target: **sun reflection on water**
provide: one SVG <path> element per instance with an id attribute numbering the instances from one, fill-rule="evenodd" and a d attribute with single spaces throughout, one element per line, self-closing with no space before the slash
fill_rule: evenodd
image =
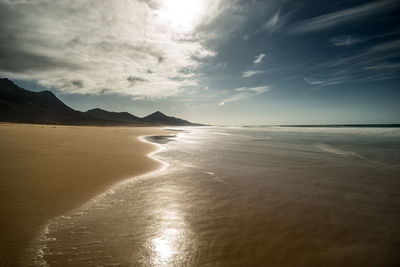
<path id="1" fill-rule="evenodd" d="M 161 263 L 161 264 L 168 263 L 171 258 L 177 253 L 177 251 L 175 247 L 179 237 L 180 232 L 178 229 L 174 228 L 169 228 L 171 229 L 165 229 L 159 237 L 153 239 L 152 241 L 154 250 L 156 253 L 156 262 Z"/>
<path id="2" fill-rule="evenodd" d="M 186 226 L 182 215 L 179 209 L 179 205 L 174 204 L 159 210 L 157 212 L 159 216 L 157 223 L 153 226 L 155 234 L 151 240 L 152 258 L 152 266 L 169 266 L 174 265 L 179 262 L 179 260 L 182 256 L 185 244 L 186 236 Z"/>

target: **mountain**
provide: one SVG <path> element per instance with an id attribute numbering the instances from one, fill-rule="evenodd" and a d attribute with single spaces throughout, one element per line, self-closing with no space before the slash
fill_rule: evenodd
<path id="1" fill-rule="evenodd" d="M 108 111 L 97 108 L 89 110 L 85 112 L 76 111 L 65 104 L 50 91 L 33 92 L 21 88 L 10 80 L 5 78 L 0 78 L 0 121 L 7 122 L 29 123 L 52 124 L 83 125 L 129 125 L 152 126 L 150 125 L 181 126 L 185 125 L 190 126 L 198 125 L 184 120 L 168 116 L 158 111 L 143 118 L 140 118 L 127 112 L 116 112 Z"/>
<path id="2" fill-rule="evenodd" d="M 55 96 L 52 92 L 48 91 L 34 92 L 26 90 L 18 86 L 11 81 L 3 77 L 0 81 L 0 121 L 26 123 L 57 124 L 82 125 L 115 125 L 115 122 L 108 121 L 91 117 L 81 112 L 74 110 L 65 104 Z"/>
<path id="3" fill-rule="evenodd" d="M 184 126 L 201 126 L 201 124 L 197 124 L 181 119 L 173 117 L 168 116 L 159 111 L 157 111 L 143 118 L 143 121 L 153 124 L 158 125 L 165 125 Z"/>
<path id="4" fill-rule="evenodd" d="M 12 104 L 19 105 L 33 106 L 45 108 L 55 111 L 64 112 L 70 112 L 74 110 L 66 105 L 55 96 L 52 92 L 48 91 L 36 92 L 32 92 L 19 87 L 9 80 L 5 78 L 0 79 L 0 100 L 3 107 L 9 103 L 8 107 Z"/>
<path id="5" fill-rule="evenodd" d="M 87 111 L 85 113 L 90 116 L 96 118 L 101 119 L 118 122 L 124 124 L 144 124 L 143 120 L 142 119 L 127 112 L 113 112 L 104 110 L 99 108 L 95 108 Z"/>

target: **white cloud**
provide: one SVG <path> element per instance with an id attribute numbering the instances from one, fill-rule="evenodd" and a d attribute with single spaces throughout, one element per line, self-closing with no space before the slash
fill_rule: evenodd
<path id="1" fill-rule="evenodd" d="M 167 8 L 178 8 L 172 11 L 163 7 L 163 2 L 156 0 L 150 4 L 140 0 L 126 0 L 104 1 L 96 0 L 50 1 L 46 0 L 18 1 L 19 2 L 0 0 L 0 8 L 6 8 L 10 15 L 6 18 L 0 19 L 0 50 L 8 54 L 7 58 L 0 53 L 0 74 L 9 78 L 33 80 L 46 87 L 54 87 L 66 93 L 89 93 L 93 94 L 114 93 L 129 95 L 136 99 L 166 97 L 177 93 L 187 87 L 198 85 L 193 71 L 201 65 L 200 60 L 207 57 L 212 57 L 216 54 L 204 46 L 202 40 L 190 38 L 196 25 L 215 14 L 206 11 L 210 1 L 197 0 L 195 18 L 190 17 L 190 10 L 182 10 L 178 4 Z"/>
<path id="2" fill-rule="evenodd" d="M 270 91 L 271 88 L 268 86 L 260 86 L 258 87 L 244 87 L 233 89 L 233 91 L 238 92 L 220 101 L 218 105 L 221 106 L 225 105 L 227 103 L 233 102 L 249 98 L 255 95 L 257 95 Z"/>
<path id="3" fill-rule="evenodd" d="M 260 53 L 262 54 L 257 55 L 254 60 L 253 62 L 256 64 L 261 63 L 264 58 L 266 55 L 265 53 Z"/>
<path id="4" fill-rule="evenodd" d="M 328 28 L 354 20 L 360 19 L 370 15 L 372 15 L 390 8 L 394 4 L 396 3 L 396 0 L 386 0 L 382 1 L 378 1 L 370 3 L 339 11 L 326 14 L 309 19 L 304 20 L 296 23 L 289 26 L 288 32 L 293 33 L 304 33 L 321 30 Z"/>
<path id="5" fill-rule="evenodd" d="M 259 74 L 267 72 L 265 71 L 259 70 L 257 71 L 246 71 L 242 73 L 242 77 L 244 78 L 246 78 Z"/>

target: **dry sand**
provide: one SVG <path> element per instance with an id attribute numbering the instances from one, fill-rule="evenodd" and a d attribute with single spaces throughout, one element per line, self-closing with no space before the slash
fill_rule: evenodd
<path id="1" fill-rule="evenodd" d="M 124 179 L 148 172 L 160 167 L 160 163 L 146 156 L 158 148 L 154 145 L 142 142 L 136 137 L 146 135 L 167 134 L 163 129 L 142 127 L 100 127 L 35 125 L 21 124 L 0 124 L 0 266 L 12 266 L 17 264 L 20 257 L 29 242 L 41 225 L 51 218 L 64 213 L 83 204 L 92 197 L 104 191 L 112 185 Z"/>

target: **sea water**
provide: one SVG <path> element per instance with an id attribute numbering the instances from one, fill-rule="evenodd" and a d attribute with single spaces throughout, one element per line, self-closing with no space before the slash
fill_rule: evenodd
<path id="1" fill-rule="evenodd" d="M 40 236 L 33 240 L 22 262 L 26 266 L 400 266 L 400 128 L 336 127 L 182 127 L 172 136 L 147 137 L 146 141 L 158 143 L 162 149 L 151 156 L 165 163 L 164 167 L 157 171 L 125 181 L 77 209 L 49 221 Z"/>

